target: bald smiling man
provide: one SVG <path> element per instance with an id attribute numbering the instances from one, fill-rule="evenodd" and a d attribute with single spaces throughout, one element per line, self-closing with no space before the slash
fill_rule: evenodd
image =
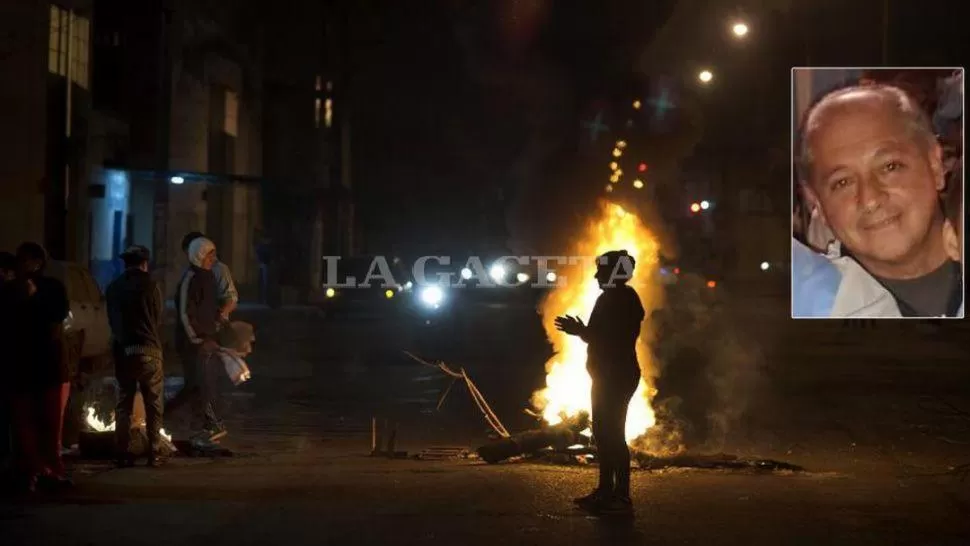
<path id="1" fill-rule="evenodd" d="M 927 116 L 903 90 L 891 86 L 873 85 L 840 89 L 825 96 L 808 111 L 801 128 L 798 163 L 800 184 L 810 206 L 815 207 L 850 256 L 877 282 L 893 295 L 901 316 L 914 317 L 956 316 L 963 298 L 961 266 L 949 258 L 941 236 L 944 219 L 939 193 L 945 186 L 941 152 Z"/>

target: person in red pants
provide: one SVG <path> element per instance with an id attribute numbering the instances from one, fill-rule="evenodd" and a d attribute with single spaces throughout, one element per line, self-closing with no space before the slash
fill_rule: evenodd
<path id="1" fill-rule="evenodd" d="M 4 322 L 11 327 L 10 379 L 14 434 L 15 467 L 25 489 L 32 490 L 38 485 L 57 488 L 70 485 L 61 456 L 61 447 L 65 410 L 70 389 L 67 364 L 63 343 L 64 337 L 63 324 L 69 313 L 69 303 L 64 285 L 60 281 L 42 274 L 48 258 L 46 252 L 40 244 L 27 242 L 21 245 L 16 252 L 17 266 L 16 278 L 4 290 Z"/>

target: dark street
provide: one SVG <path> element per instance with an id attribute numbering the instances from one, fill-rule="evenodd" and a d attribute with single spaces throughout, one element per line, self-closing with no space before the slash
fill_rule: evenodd
<path id="1" fill-rule="evenodd" d="M 722 452 L 784 460 L 807 468 L 803 474 L 678 469 L 634 472 L 635 520 L 595 519 L 574 508 L 569 500 L 593 486 L 595 469 L 524 462 L 490 465 L 474 460 L 446 461 L 393 460 L 369 457 L 371 416 L 383 416 L 399 421 L 398 448 L 413 455 L 431 446 L 476 446 L 487 440 L 484 421 L 461 385 L 454 387 L 439 413 L 434 406 L 448 382 L 439 372 L 404 359 L 396 352 L 419 342 L 416 332 L 383 322 L 326 322 L 311 308 L 241 311 L 257 325 L 257 351 L 251 361 L 254 379 L 227 395 L 234 408 L 230 436 L 222 443 L 237 453 L 228 459 L 175 458 L 165 469 L 113 470 L 106 464 L 82 463 L 75 473 L 79 487 L 65 496 L 40 497 L 23 505 L 4 504 L 2 520 L 11 544 L 260 544 L 283 541 L 289 544 L 426 543 L 459 540 L 468 544 L 516 543 L 731 544 L 961 544 L 970 538 L 970 523 L 965 520 L 970 490 L 949 468 L 970 462 L 966 446 L 957 445 L 960 421 L 919 408 L 921 396 L 932 392 L 959 407 L 968 408 L 966 354 L 957 348 L 958 333 L 905 329 L 891 322 L 874 331 L 842 330 L 837 324 L 785 322 L 764 351 L 766 364 L 758 389 L 735 394 L 749 405 L 739 429 L 730 431 Z M 463 341 L 440 349 L 454 367 L 464 366 L 510 431 L 531 426 L 522 410 L 542 377 L 543 341 L 536 314 L 528 308 L 505 308 L 471 321 L 452 335 Z M 878 379 L 861 383 L 854 378 L 875 368 Z M 498 317 L 514 336 L 498 335 Z M 857 339 L 855 349 L 843 346 L 849 334 Z"/>

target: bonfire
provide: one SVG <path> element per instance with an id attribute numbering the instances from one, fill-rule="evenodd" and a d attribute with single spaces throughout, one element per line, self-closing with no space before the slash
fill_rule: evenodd
<path id="1" fill-rule="evenodd" d="M 559 281 L 540 306 L 545 331 L 554 348 L 555 354 L 546 364 L 546 387 L 534 394 L 532 403 L 547 425 L 554 426 L 591 411 L 591 380 L 586 370 L 586 344 L 578 337 L 566 335 L 555 328 L 554 319 L 561 315 L 572 315 L 587 320 L 601 291 L 594 277 L 596 266 L 594 258 L 608 251 L 624 249 L 635 258 L 637 265 L 630 286 L 637 290 L 647 314 L 637 348 L 642 374 L 641 382 L 629 406 L 626 424 L 626 439 L 631 443 L 646 434 L 656 422 L 651 402 L 656 391 L 653 387 L 657 366 L 649 345 L 651 338 L 650 312 L 662 303 L 663 290 L 659 279 L 659 238 L 647 228 L 636 215 L 613 203 L 603 202 L 597 219 L 589 223 L 569 255 L 587 258 L 571 264 L 560 270 Z"/>

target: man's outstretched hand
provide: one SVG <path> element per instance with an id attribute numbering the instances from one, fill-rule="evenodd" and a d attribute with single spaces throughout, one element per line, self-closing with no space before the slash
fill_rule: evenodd
<path id="1" fill-rule="evenodd" d="M 586 327 L 582 320 L 576 317 L 566 315 L 555 318 L 555 323 L 556 329 L 570 335 L 575 335 L 577 336 L 582 334 Z"/>

